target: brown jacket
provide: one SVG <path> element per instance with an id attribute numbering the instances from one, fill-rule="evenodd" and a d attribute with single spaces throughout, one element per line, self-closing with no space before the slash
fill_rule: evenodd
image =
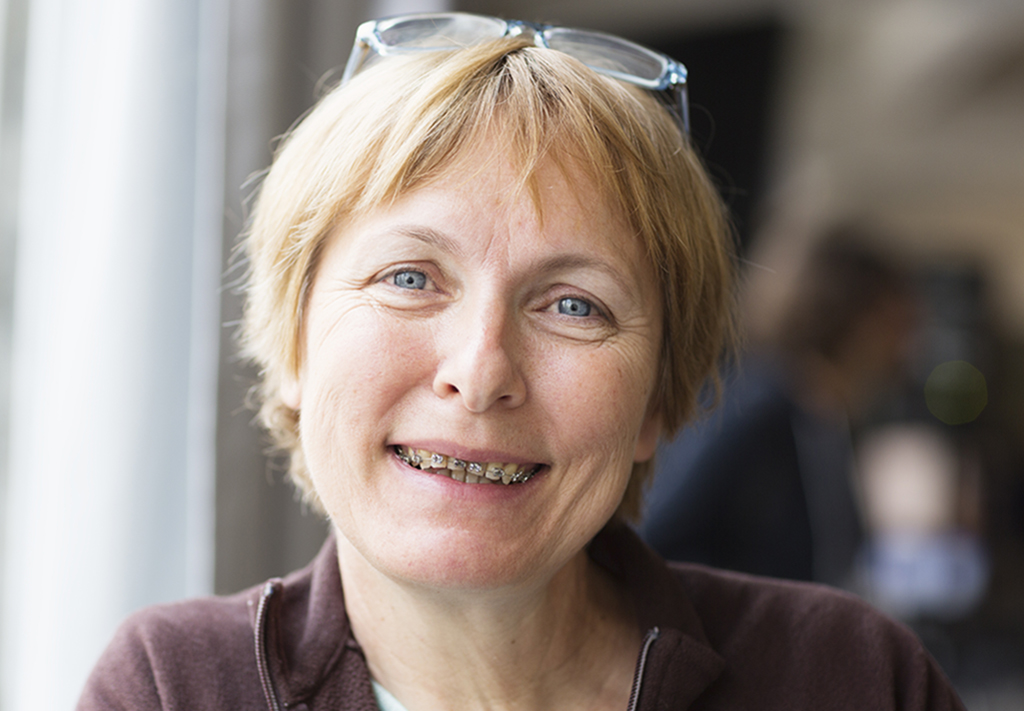
<path id="1" fill-rule="evenodd" d="M 690 565 L 665 564 L 626 527 L 610 524 L 591 544 L 590 555 L 628 585 L 636 600 L 640 626 L 647 635 L 634 682 L 635 708 L 642 711 L 677 709 L 859 711 L 964 709 L 947 680 L 913 634 L 855 598 L 824 587 L 762 579 Z M 147 608 L 124 622 L 92 673 L 79 703 L 79 711 L 130 709 L 134 711 L 166 710 L 377 711 L 368 670 L 358 642 L 352 636 L 344 606 L 334 542 L 330 538 L 310 567 L 227 598 L 209 598 Z"/>

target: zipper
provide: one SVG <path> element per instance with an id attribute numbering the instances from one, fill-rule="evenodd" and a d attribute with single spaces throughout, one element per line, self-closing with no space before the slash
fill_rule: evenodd
<path id="1" fill-rule="evenodd" d="M 256 615 L 255 632 L 255 647 L 257 667 L 263 691 L 270 711 L 281 711 L 281 706 L 274 689 L 269 670 L 266 627 L 268 623 L 267 616 L 267 610 L 270 598 L 275 592 L 274 583 L 267 582 L 261 595 Z"/>
<path id="2" fill-rule="evenodd" d="M 628 707 L 628 711 L 636 711 L 639 703 L 640 693 L 648 655 L 651 647 L 660 635 L 660 631 L 658 627 L 652 627 L 645 635 L 637 662 Z"/>

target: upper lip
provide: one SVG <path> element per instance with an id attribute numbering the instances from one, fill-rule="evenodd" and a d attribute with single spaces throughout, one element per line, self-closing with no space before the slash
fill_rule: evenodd
<path id="1" fill-rule="evenodd" d="M 516 454 L 506 450 L 478 448 L 469 447 L 448 441 L 428 439 L 393 441 L 391 445 L 400 445 L 414 449 L 424 450 L 469 462 L 488 463 L 493 462 L 506 464 L 513 463 L 522 465 L 545 464 L 540 460 Z"/>

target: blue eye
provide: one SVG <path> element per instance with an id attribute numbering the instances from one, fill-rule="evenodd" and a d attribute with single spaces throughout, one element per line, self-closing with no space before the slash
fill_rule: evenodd
<path id="1" fill-rule="evenodd" d="M 397 286 L 406 289 L 414 289 L 421 290 L 425 288 L 426 284 L 426 276 L 423 272 L 411 271 L 402 271 L 395 274 L 393 278 L 393 283 Z"/>
<path id="2" fill-rule="evenodd" d="M 592 308 L 591 304 L 583 299 L 572 297 L 567 297 L 562 299 L 558 303 L 558 311 L 560 314 L 580 317 L 586 317 L 590 315 Z"/>

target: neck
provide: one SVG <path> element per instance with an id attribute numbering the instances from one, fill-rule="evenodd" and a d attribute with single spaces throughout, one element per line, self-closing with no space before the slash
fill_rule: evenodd
<path id="1" fill-rule="evenodd" d="M 623 709 L 627 704 L 634 665 L 641 641 L 631 604 L 611 578 L 581 551 L 549 580 L 513 589 L 460 591 L 430 589 L 393 580 L 374 568 L 338 533 L 339 560 L 347 610 L 355 637 L 363 648 L 372 676 L 412 711 L 423 709 Z"/>

